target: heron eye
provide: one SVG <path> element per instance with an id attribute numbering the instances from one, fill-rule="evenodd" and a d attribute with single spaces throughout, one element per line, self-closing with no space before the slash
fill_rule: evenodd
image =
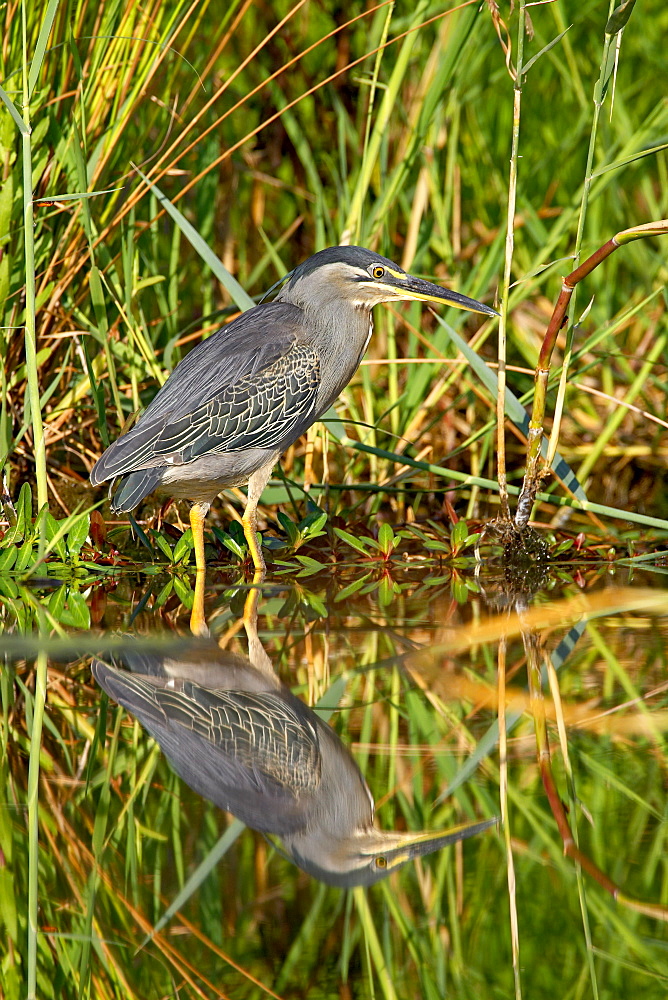
<path id="1" fill-rule="evenodd" d="M 380 265 L 375 265 L 370 269 L 372 274 L 373 278 L 378 279 L 382 278 L 385 273 L 385 268 Z"/>
<path id="2" fill-rule="evenodd" d="M 375 864 L 376 868 L 381 869 L 385 869 L 387 866 L 387 859 L 383 856 L 379 856 L 375 858 Z"/>

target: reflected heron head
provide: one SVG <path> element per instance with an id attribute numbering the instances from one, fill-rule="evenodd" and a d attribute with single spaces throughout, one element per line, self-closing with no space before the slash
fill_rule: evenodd
<path id="1" fill-rule="evenodd" d="M 497 818 L 477 822 L 463 824 L 447 831 L 431 832 L 406 832 L 384 831 L 373 826 L 353 832 L 348 838 L 335 840 L 323 836 L 322 828 L 296 839 L 288 846 L 292 858 L 301 868 L 314 877 L 330 885 L 344 888 L 373 885 L 412 860 L 438 851 L 452 844 L 482 832 L 497 824 Z"/>

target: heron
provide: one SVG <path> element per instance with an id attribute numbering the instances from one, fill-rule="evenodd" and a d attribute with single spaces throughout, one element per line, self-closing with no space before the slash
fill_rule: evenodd
<path id="1" fill-rule="evenodd" d="M 134 715 L 160 746 L 177 774 L 196 792 L 260 832 L 279 837 L 285 853 L 299 868 L 326 884 L 342 887 L 369 886 L 412 860 L 479 833 L 498 822 L 493 818 L 460 825 L 447 831 L 400 832 L 381 830 L 374 824 L 374 800 L 356 762 L 335 731 L 278 679 L 267 656 L 253 663 L 246 657 L 225 651 L 212 643 L 203 643 L 184 654 L 162 655 L 131 650 L 120 657 L 133 672 L 95 659 L 91 668 L 96 681 L 111 697 Z"/>
<path id="2" fill-rule="evenodd" d="M 207 635 L 203 603 L 205 564 L 203 527 L 212 501 L 223 489 L 249 484 L 242 524 L 257 579 L 263 579 L 266 569 L 257 532 L 257 506 L 278 457 L 328 410 L 357 371 L 373 331 L 372 310 L 378 303 L 405 300 L 440 303 L 489 316 L 499 315 L 492 307 L 412 275 L 387 258 L 360 246 L 334 246 L 319 251 L 289 273 L 274 301 L 261 302 L 199 344 L 181 360 L 134 426 L 110 445 L 93 467 L 89 477 L 94 485 L 111 480 L 112 513 L 129 512 L 155 490 L 177 499 L 188 499 L 197 573 L 191 627 L 193 633 Z"/>

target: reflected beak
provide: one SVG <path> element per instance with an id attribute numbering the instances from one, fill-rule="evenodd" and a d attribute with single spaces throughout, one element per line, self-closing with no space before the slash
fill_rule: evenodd
<path id="1" fill-rule="evenodd" d="M 317 836 L 299 846 L 287 844 L 292 860 L 305 871 L 326 884 L 346 888 L 372 885 L 415 858 L 433 853 L 449 845 L 482 832 L 497 824 L 497 817 L 479 822 L 465 824 L 444 832 L 397 833 L 392 831 L 384 831 L 372 826 L 347 838 L 332 841 Z"/>
<path id="2" fill-rule="evenodd" d="M 427 855 L 442 849 L 447 846 L 480 833 L 497 824 L 499 819 L 494 818 L 474 823 L 464 824 L 441 833 L 425 832 L 414 834 L 399 834 L 383 833 L 387 846 L 382 848 L 382 852 L 376 860 L 377 865 L 379 858 L 384 859 L 386 870 L 389 872 L 418 857 Z M 392 842 L 395 838 L 398 842 L 393 847 Z"/>

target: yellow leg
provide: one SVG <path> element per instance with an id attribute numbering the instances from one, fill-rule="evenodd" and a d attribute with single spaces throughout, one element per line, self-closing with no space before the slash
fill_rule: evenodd
<path id="1" fill-rule="evenodd" d="M 253 585 L 249 591 L 244 607 L 243 622 L 248 642 L 248 657 L 255 668 L 265 674 L 278 687 L 280 683 L 269 658 L 260 640 L 257 629 L 257 610 L 260 591 L 259 583 L 263 577 L 256 571 L 253 581 Z"/>
<path id="2" fill-rule="evenodd" d="M 191 631 L 197 636 L 208 636 L 209 632 L 204 615 L 204 598 L 206 565 L 205 561 L 203 529 L 206 516 L 209 508 L 208 504 L 194 503 L 190 511 L 190 521 L 195 549 L 196 567 L 195 593 L 190 623 Z"/>
<path id="3" fill-rule="evenodd" d="M 257 500 L 253 503 L 249 500 L 244 511 L 242 522 L 244 533 L 254 565 L 255 572 L 263 578 L 266 572 L 266 566 L 257 537 Z"/>
<path id="4" fill-rule="evenodd" d="M 260 592 L 259 585 L 263 579 L 263 574 L 256 570 L 254 573 L 252 584 L 249 590 L 244 606 L 243 617 L 239 619 L 232 625 L 227 630 L 218 640 L 218 644 L 221 649 L 225 649 L 231 640 L 244 628 L 249 632 L 249 627 L 252 629 L 257 620 L 257 606 Z"/>
<path id="5" fill-rule="evenodd" d="M 265 578 L 266 566 L 257 537 L 257 508 L 259 500 L 269 478 L 274 462 L 257 471 L 250 477 L 248 485 L 248 495 L 247 502 L 242 519 L 244 533 L 254 565 L 256 582 L 259 573 L 259 579 Z"/>
<path id="6" fill-rule="evenodd" d="M 255 571 L 252 584 L 248 592 L 244 605 L 242 623 L 246 630 L 256 630 L 257 616 L 257 610 L 260 593 L 260 589 L 259 585 L 262 581 L 262 575 L 259 571 Z"/>

